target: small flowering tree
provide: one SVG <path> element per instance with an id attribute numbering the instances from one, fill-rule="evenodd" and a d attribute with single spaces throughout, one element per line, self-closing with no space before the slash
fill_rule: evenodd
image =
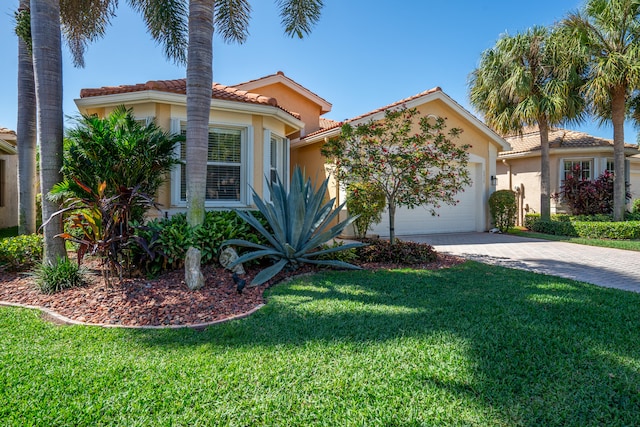
<path id="1" fill-rule="evenodd" d="M 336 177 L 342 185 L 357 183 L 369 183 L 385 194 L 389 217 L 390 243 L 395 244 L 395 232 L 394 228 L 396 208 L 402 206 L 413 208 L 422 205 L 428 206 L 432 215 L 436 215 L 436 210 L 443 203 L 455 205 L 458 201 L 454 196 L 471 182 L 467 169 L 469 145 L 456 145 L 453 141 L 462 131 L 457 128 L 447 129 L 444 117 L 422 116 L 416 108 L 402 108 L 386 111 L 384 119 L 361 124 L 354 127 L 347 123 L 342 128 L 340 137 L 327 142 L 321 151 L 333 166 Z"/>

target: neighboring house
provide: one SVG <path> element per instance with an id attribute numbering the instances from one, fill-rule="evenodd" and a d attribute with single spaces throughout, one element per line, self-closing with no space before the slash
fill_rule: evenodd
<path id="1" fill-rule="evenodd" d="M 0 228 L 12 227 L 18 225 L 18 199 L 17 168 L 16 134 L 14 131 L 0 127 Z"/>
<path id="2" fill-rule="evenodd" d="M 496 167 L 497 173 L 497 189 L 512 189 L 517 192 L 519 201 L 518 221 L 521 225 L 524 213 L 540 213 L 540 161 L 541 151 L 539 130 L 531 129 L 520 135 L 505 138 L 513 149 L 499 153 Z M 552 194 L 558 192 L 567 174 L 571 173 L 575 166 L 579 164 L 584 179 L 595 179 L 606 170 L 613 172 L 613 140 L 600 138 L 581 132 L 563 129 L 552 129 L 549 134 L 550 154 L 550 182 Z M 630 184 L 632 198 L 640 198 L 640 152 L 636 145 L 625 144 L 627 180 Z M 551 213 L 564 212 L 562 205 L 551 200 Z"/>
<path id="3" fill-rule="evenodd" d="M 339 135 L 341 123 L 321 117 L 331 110 L 332 104 L 280 72 L 233 86 L 212 85 L 211 122 L 207 191 L 207 208 L 252 207 L 250 188 L 254 188 L 261 197 L 269 198 L 263 178 L 275 179 L 276 174 L 286 183 L 294 165 L 300 165 L 311 179 L 318 182 L 327 177 L 328 171 L 320 149 L 325 140 Z M 473 183 L 459 196 L 461 202 L 454 207 L 445 205 L 439 211 L 439 216 L 433 217 L 425 208 L 399 209 L 396 215 L 396 231 L 397 235 L 467 231 L 485 231 L 490 225 L 486 202 L 492 190 L 491 179 L 495 174 L 497 152 L 511 148 L 504 140 L 444 93 L 439 87 L 348 120 L 353 124 L 384 118 L 384 110 L 401 106 L 416 107 L 425 115 L 431 114 L 447 118 L 447 126 L 464 129 L 458 142 L 471 144 L 469 167 Z M 76 103 L 81 113 L 105 116 L 119 104 L 135 109 L 133 115 L 142 120 L 155 119 L 159 125 L 174 132 L 184 132 L 186 124 L 186 80 L 153 81 L 137 85 L 83 89 Z M 166 215 L 186 210 L 184 166 L 171 173 L 170 181 L 157 197 Z M 331 181 L 329 193 L 341 202 L 345 199 L 335 180 Z M 386 218 L 372 232 L 388 236 Z M 227 149 L 223 157 L 217 147 L 224 143 Z M 185 158 L 184 143 L 180 149 L 181 158 Z"/>

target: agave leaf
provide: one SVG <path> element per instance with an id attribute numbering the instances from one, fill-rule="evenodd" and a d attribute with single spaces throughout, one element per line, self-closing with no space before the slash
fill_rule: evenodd
<path id="1" fill-rule="evenodd" d="M 236 214 L 239 216 L 253 227 L 271 243 L 275 247 L 281 247 L 280 242 L 264 228 L 264 227 L 253 215 L 248 212 L 242 211 L 236 211 Z"/>
<path id="2" fill-rule="evenodd" d="M 266 282 L 272 278 L 277 274 L 287 265 L 288 261 L 286 260 L 281 260 L 269 267 L 263 270 L 255 276 L 251 283 L 253 285 L 260 285 Z"/>
<path id="3" fill-rule="evenodd" d="M 307 254 L 306 257 L 315 257 L 323 255 L 341 251 L 349 249 L 361 247 L 366 245 L 363 243 L 358 242 L 356 243 L 351 243 L 340 246 L 333 247 L 314 252 Z"/>
<path id="4" fill-rule="evenodd" d="M 343 261 L 333 260 L 318 260 L 305 258 L 301 258 L 300 261 L 303 262 L 316 265 L 324 265 L 333 267 L 349 269 L 358 270 L 363 269 L 360 267 Z"/>
<path id="5" fill-rule="evenodd" d="M 242 239 L 231 239 L 224 241 L 221 245 L 221 247 L 229 246 L 233 245 L 252 248 L 257 249 L 273 249 L 270 247 Z"/>
<path id="6" fill-rule="evenodd" d="M 306 253 L 328 241 L 335 238 L 343 231 L 345 227 L 352 223 L 355 219 L 355 217 L 350 217 L 346 219 L 325 231 L 317 234 L 307 241 L 307 243 L 299 249 L 296 255 L 301 256 Z"/>
<path id="7" fill-rule="evenodd" d="M 251 223 L 255 228 L 269 240 L 271 244 L 277 247 L 281 247 L 280 242 L 285 242 L 285 233 L 282 227 L 283 223 L 279 222 L 278 216 L 275 211 L 275 208 L 267 204 L 255 194 L 254 201 L 258 209 L 265 217 L 274 232 L 272 236 L 257 220 L 255 220 L 259 225 L 259 229 L 255 224 Z M 260 231 L 260 227 L 264 231 Z"/>
<path id="8" fill-rule="evenodd" d="M 282 254 L 274 249 L 267 249 L 261 250 L 251 252 L 244 254 L 237 259 L 228 266 L 233 267 L 239 264 L 263 257 L 268 256 L 273 256 L 277 257 Z M 289 260 L 284 260 L 287 261 Z"/>

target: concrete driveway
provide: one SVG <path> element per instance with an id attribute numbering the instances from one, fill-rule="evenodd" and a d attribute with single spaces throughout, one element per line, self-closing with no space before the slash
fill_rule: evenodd
<path id="1" fill-rule="evenodd" d="M 511 268 L 515 268 L 572 279 L 597 285 L 635 292 L 640 292 L 640 252 L 604 248 L 499 234 L 485 233 L 455 233 L 418 236 L 397 236 L 401 239 L 431 244 L 439 252 L 453 254 L 478 261 Z"/>

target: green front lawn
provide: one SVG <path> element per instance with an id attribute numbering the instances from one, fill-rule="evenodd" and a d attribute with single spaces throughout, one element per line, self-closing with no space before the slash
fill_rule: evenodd
<path id="1" fill-rule="evenodd" d="M 510 229 L 509 234 L 519 235 L 517 236 L 536 238 L 555 241 L 560 241 L 585 245 L 595 246 L 619 249 L 636 251 L 640 251 L 640 240 L 625 240 L 603 239 L 594 239 L 577 237 L 563 236 L 534 232 L 526 230 Z"/>
<path id="2" fill-rule="evenodd" d="M 0 307 L 0 425 L 253 426 L 317 426 L 418 426 L 422 425 L 535 426 L 640 425 L 640 295 L 526 272 L 469 262 L 457 267 L 442 271 L 328 272 L 278 285 L 268 292 L 268 305 L 251 317 L 199 331 L 185 330 L 131 330 L 57 326 L 44 322 L 37 311 Z"/>

